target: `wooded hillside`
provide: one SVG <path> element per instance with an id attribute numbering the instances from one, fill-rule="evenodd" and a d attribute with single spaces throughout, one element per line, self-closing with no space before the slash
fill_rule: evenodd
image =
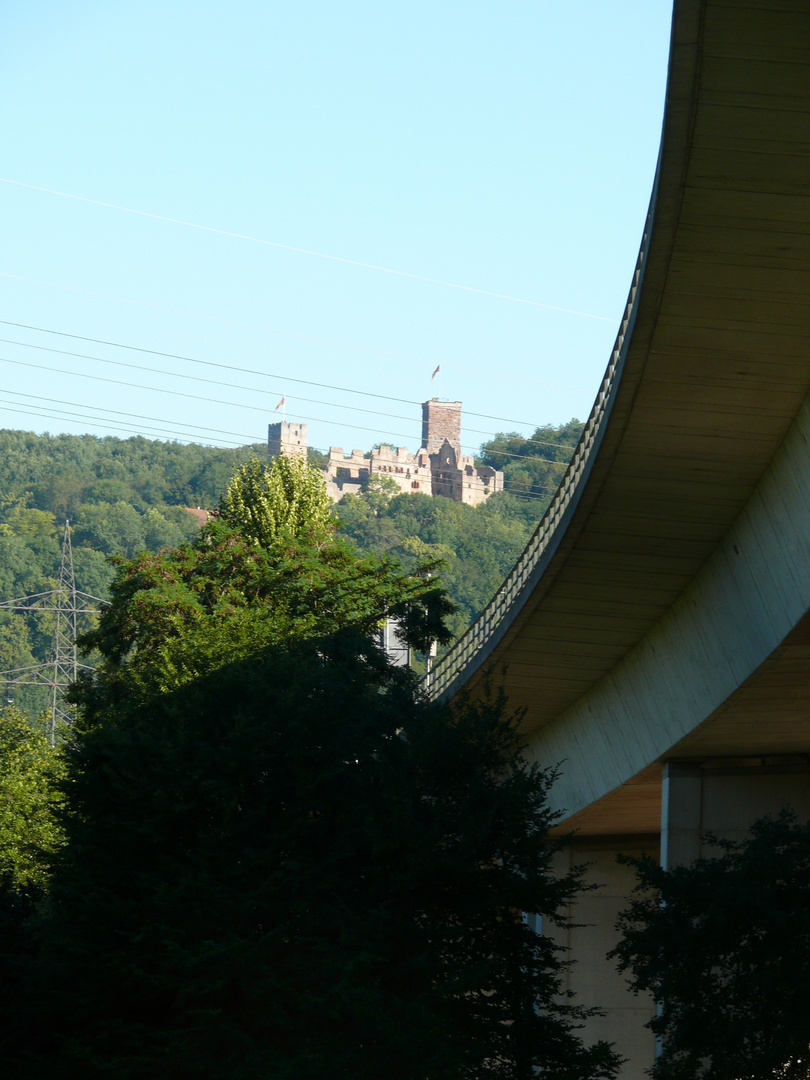
<path id="1" fill-rule="evenodd" d="M 197 521 L 185 508 L 214 508 L 236 466 L 254 454 L 264 461 L 266 448 L 261 444 L 231 449 L 130 438 L 36 434 L 8 429 L 0 432 L 0 602 L 53 589 L 57 581 L 65 519 L 70 519 L 77 589 L 106 599 L 112 570 L 107 558 L 182 544 L 197 534 Z M 376 478 L 360 496 L 347 496 L 333 509 L 341 528 L 362 551 L 391 555 L 407 569 L 426 557 L 444 559 L 443 579 L 458 610 L 451 622 L 454 633 L 462 633 L 491 596 L 524 547 L 562 475 L 582 426 L 577 420 L 563 426 L 539 428 L 529 440 L 512 433 L 501 434 L 482 447 L 480 461 L 503 470 L 508 490 L 477 508 L 419 494 L 397 495 Z M 0 610 L 0 672 L 46 661 L 54 625 L 49 614 L 27 615 Z M 43 693 L 33 688 L 18 687 L 10 696 L 31 717 L 43 706 Z"/>

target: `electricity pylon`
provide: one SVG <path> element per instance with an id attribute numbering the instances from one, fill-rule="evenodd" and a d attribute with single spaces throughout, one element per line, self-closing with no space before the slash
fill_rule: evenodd
<path id="1" fill-rule="evenodd" d="M 44 663 L 0 672 L 0 677 L 4 676 L 9 690 L 14 686 L 35 685 L 48 687 L 50 703 L 47 735 L 51 745 L 55 744 L 59 723 L 72 723 L 73 716 L 65 699 L 66 690 L 82 670 L 92 670 L 89 666 L 78 662 L 76 645 L 78 616 L 96 614 L 107 604 L 104 600 L 77 590 L 75 584 L 69 522 L 66 520 L 57 589 L 0 603 L 0 609 L 22 612 L 53 612 L 55 617 L 51 647 L 48 660 Z"/>

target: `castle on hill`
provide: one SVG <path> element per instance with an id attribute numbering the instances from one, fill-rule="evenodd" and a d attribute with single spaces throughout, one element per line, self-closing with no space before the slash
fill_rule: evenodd
<path id="1" fill-rule="evenodd" d="M 473 457 L 461 453 L 461 402 L 445 402 L 433 398 L 422 404 L 422 445 L 414 455 L 403 447 L 394 448 L 384 445 L 366 455 L 355 448 L 348 457 L 340 447 L 330 447 L 324 475 L 328 496 L 337 503 L 346 493 L 359 494 L 364 482 L 374 476 L 385 476 L 394 481 L 402 492 L 441 496 L 474 506 L 484 502 L 492 493 L 503 490 L 503 473 L 488 466 L 477 466 Z M 268 426 L 268 456 L 270 460 L 280 454 L 307 456 L 307 424 L 276 422 Z"/>

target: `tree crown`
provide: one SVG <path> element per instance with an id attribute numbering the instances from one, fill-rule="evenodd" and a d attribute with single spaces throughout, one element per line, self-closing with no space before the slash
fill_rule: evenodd
<path id="1" fill-rule="evenodd" d="M 330 504 L 321 473 L 302 458 L 280 454 L 266 467 L 255 456 L 237 468 L 219 502 L 218 511 L 220 519 L 240 531 L 245 538 L 262 547 L 269 548 L 282 539 L 322 545 L 328 541 L 334 531 Z"/>

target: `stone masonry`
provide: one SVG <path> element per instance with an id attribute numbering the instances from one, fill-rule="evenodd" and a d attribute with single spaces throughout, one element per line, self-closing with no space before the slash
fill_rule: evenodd
<path id="1" fill-rule="evenodd" d="M 281 454 L 292 456 L 306 457 L 307 449 L 307 425 L 282 422 L 278 422 L 268 425 L 268 461 Z"/>
<path id="2" fill-rule="evenodd" d="M 347 493 L 359 494 L 364 483 L 372 476 L 386 476 L 393 480 L 402 492 L 439 495 L 475 506 L 485 501 L 491 493 L 503 490 L 503 473 L 487 466 L 476 466 L 472 456 L 462 454 L 460 442 L 462 402 L 444 402 L 434 398 L 422 404 L 422 445 L 414 455 L 404 447 L 394 448 L 384 445 L 366 455 L 355 448 L 348 457 L 340 447 L 330 447 L 328 463 L 324 473 L 327 492 L 333 501 L 338 501 Z M 271 460 L 280 453 L 295 455 L 306 454 L 307 425 L 276 422 L 268 427 L 268 456 Z"/>
<path id="3" fill-rule="evenodd" d="M 422 404 L 422 447 L 427 450 L 428 455 L 437 454 L 445 440 L 460 454 L 461 414 L 461 402 L 444 402 L 434 398 Z"/>

